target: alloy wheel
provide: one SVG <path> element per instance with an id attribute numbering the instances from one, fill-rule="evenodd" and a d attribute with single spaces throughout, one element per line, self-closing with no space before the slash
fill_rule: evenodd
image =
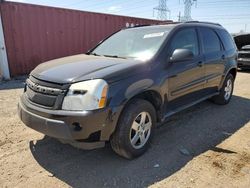
<path id="1" fill-rule="evenodd" d="M 130 131 L 130 135 L 129 136 L 131 144 L 135 149 L 139 149 L 143 147 L 147 142 L 149 138 L 151 133 L 152 121 L 150 114 L 147 112 L 141 112 L 135 119 L 132 124 Z"/>
<path id="2" fill-rule="evenodd" d="M 232 84 L 232 80 L 230 79 L 228 79 L 224 89 L 225 93 L 224 96 L 225 100 L 229 100 L 231 96 L 232 90 L 232 86 L 233 88 Z"/>

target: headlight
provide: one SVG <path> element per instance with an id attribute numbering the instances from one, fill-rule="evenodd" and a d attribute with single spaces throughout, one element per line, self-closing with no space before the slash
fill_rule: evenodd
<path id="1" fill-rule="evenodd" d="M 62 106 L 63 111 L 64 110 L 68 110 L 77 111 L 90 110 L 99 109 L 105 107 L 107 99 L 108 88 L 108 84 L 104 80 L 100 79 L 96 79 L 94 80 L 90 80 L 77 83 L 71 85 L 67 94 L 64 99 Z"/>

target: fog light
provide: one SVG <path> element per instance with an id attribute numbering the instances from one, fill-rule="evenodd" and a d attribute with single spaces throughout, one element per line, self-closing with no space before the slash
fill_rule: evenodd
<path id="1" fill-rule="evenodd" d="M 74 131 L 81 131 L 82 129 L 82 127 L 80 123 L 79 122 L 76 122 L 72 123 L 73 128 L 74 126 Z"/>

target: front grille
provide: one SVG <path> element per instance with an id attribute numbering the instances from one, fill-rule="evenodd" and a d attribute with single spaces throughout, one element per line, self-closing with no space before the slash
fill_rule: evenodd
<path id="1" fill-rule="evenodd" d="M 30 101 L 34 104 L 48 108 L 57 109 L 59 109 L 61 105 L 67 89 L 66 87 L 60 84 L 57 84 L 49 82 L 38 80 L 32 77 L 31 77 L 26 80 L 26 91 L 25 93 L 29 100 Z"/>
<path id="2" fill-rule="evenodd" d="M 29 100 L 37 104 L 49 107 L 53 107 L 55 104 L 57 96 L 52 95 L 48 95 L 37 92 L 33 91 L 35 90 L 30 89 L 30 87 L 27 87 L 26 94 L 27 95 Z"/>
<path id="3" fill-rule="evenodd" d="M 239 53 L 238 56 L 240 58 L 250 58 L 250 53 Z"/>

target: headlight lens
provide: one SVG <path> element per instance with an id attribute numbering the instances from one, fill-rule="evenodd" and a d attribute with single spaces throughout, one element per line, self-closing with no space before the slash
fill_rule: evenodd
<path id="1" fill-rule="evenodd" d="M 86 110 L 90 110 L 99 109 L 105 107 L 107 100 L 108 89 L 108 85 L 106 81 L 101 79 L 96 79 L 94 80 L 90 80 L 77 83 L 71 85 L 67 94 L 64 99 L 62 107 L 63 110 L 81 111 Z"/>

